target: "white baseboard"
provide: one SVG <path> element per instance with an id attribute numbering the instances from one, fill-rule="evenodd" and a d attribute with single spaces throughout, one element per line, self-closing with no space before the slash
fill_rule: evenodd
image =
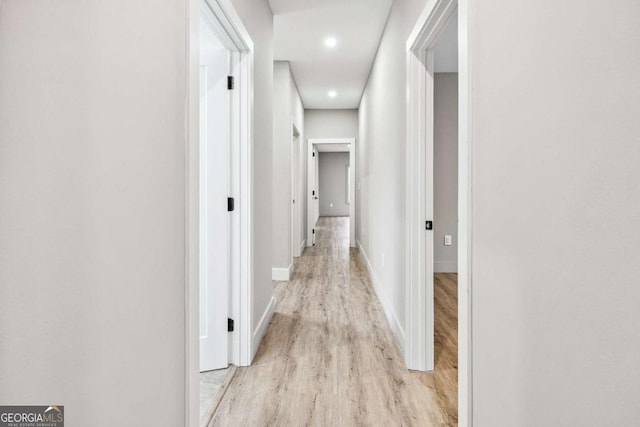
<path id="1" fill-rule="evenodd" d="M 304 251 L 304 250 L 306 246 L 306 239 L 302 241 L 298 249 L 298 252 L 296 256 L 301 256 Z"/>
<path id="2" fill-rule="evenodd" d="M 404 331 L 399 321 L 391 303 L 382 290 L 381 284 L 376 275 L 364 249 L 358 239 L 357 246 L 366 266 L 372 282 L 375 291 L 382 306 L 391 329 L 396 339 L 398 345 L 403 356 L 405 356 L 405 336 Z"/>
<path id="3" fill-rule="evenodd" d="M 251 359 L 252 363 L 257 352 L 261 342 L 266 332 L 273 315 L 275 308 L 276 302 L 276 298 L 272 297 L 261 318 L 253 334 L 252 341 L 252 350 Z"/>
<path id="4" fill-rule="evenodd" d="M 457 273 L 457 262 L 456 262 L 435 261 L 434 264 L 434 272 L 437 273 Z"/>
<path id="5" fill-rule="evenodd" d="M 272 268 L 272 280 L 277 281 L 289 281 L 291 277 L 293 266 L 291 263 L 288 268 Z"/>

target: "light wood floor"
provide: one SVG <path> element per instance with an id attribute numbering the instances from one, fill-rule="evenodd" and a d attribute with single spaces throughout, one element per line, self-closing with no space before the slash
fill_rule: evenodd
<path id="1" fill-rule="evenodd" d="M 211 426 L 447 426 L 457 424 L 457 344 L 456 275 L 437 275 L 436 284 L 436 372 L 420 373 L 407 370 L 357 250 L 349 249 L 348 218 L 321 218 L 316 229 L 316 247 L 306 249 L 303 256 L 296 260 L 293 281 L 274 283 L 277 302 L 275 314 L 252 366 L 239 369 L 226 391 L 211 422 Z"/>

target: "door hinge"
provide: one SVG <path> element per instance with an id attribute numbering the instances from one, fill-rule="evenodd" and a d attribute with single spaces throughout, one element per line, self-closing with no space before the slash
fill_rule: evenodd
<path id="1" fill-rule="evenodd" d="M 315 196 L 315 190 L 312 190 L 312 196 Z"/>
<path id="2" fill-rule="evenodd" d="M 428 230 L 433 230 L 433 221 L 426 221 L 425 225 L 425 229 Z"/>
<path id="3" fill-rule="evenodd" d="M 234 88 L 234 76 L 228 76 L 227 79 L 227 86 L 228 90 L 233 90 Z"/>
<path id="4" fill-rule="evenodd" d="M 315 152 L 313 152 L 312 155 L 312 157 L 315 157 Z"/>
<path id="5" fill-rule="evenodd" d="M 234 320 L 229 318 L 228 319 L 228 332 L 233 332 L 234 330 Z"/>
<path id="6" fill-rule="evenodd" d="M 228 212 L 230 212 L 234 211 L 235 207 L 235 202 L 233 197 L 228 197 L 227 202 L 227 206 Z"/>
<path id="7" fill-rule="evenodd" d="M 315 229 L 312 229 L 312 234 L 315 234 Z"/>

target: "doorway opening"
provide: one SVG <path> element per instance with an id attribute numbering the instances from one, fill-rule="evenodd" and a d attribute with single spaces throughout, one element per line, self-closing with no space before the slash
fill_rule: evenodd
<path id="1" fill-rule="evenodd" d="M 302 217 L 303 213 L 301 200 L 302 178 L 301 165 L 302 163 L 300 159 L 301 154 L 300 139 L 300 132 L 294 123 L 292 126 L 292 150 L 291 154 L 292 162 L 291 180 L 292 186 L 291 191 L 292 197 L 291 220 L 291 251 L 292 257 L 300 257 L 304 249 L 303 232 L 303 221 Z M 296 264 L 292 262 L 292 268 Z"/>
<path id="2" fill-rule="evenodd" d="M 433 169 L 426 180 L 433 184 L 433 252 L 427 262 L 433 263 L 434 327 L 434 371 L 432 375 L 440 404 L 450 424 L 458 424 L 457 385 L 458 348 L 457 344 L 458 316 L 457 288 L 458 214 L 458 69 L 457 12 L 438 38 L 433 51 Z"/>
<path id="3" fill-rule="evenodd" d="M 306 241 L 308 247 L 315 245 L 316 234 L 315 230 L 320 216 L 342 216 L 349 217 L 349 247 L 356 247 L 355 233 L 356 229 L 355 218 L 355 169 L 356 153 L 355 138 L 343 138 L 339 139 L 308 139 L 308 171 L 307 180 L 309 199 L 307 226 L 307 235 L 312 237 Z M 321 169 L 326 169 L 326 173 L 321 174 Z"/>
<path id="4" fill-rule="evenodd" d="M 471 258 L 471 165 L 469 131 L 470 103 L 468 20 L 468 2 L 464 0 L 440 0 L 425 7 L 407 41 L 407 249 L 407 288 L 406 361 L 409 368 L 424 371 L 441 370 L 448 365 L 457 366 L 457 423 L 469 426 L 471 410 L 471 342 L 470 338 Z M 447 330 L 447 317 L 450 324 L 456 316 L 457 335 Z M 449 313 L 443 312 L 443 305 L 453 305 L 453 301 L 457 301 L 457 308 L 450 307 Z M 444 397 L 449 401 L 456 400 L 454 395 Z M 447 340 L 452 346 L 445 346 Z"/>
<path id="5" fill-rule="evenodd" d="M 205 394 L 217 382 L 216 370 L 225 369 L 231 365 L 248 366 L 256 351 L 252 336 L 252 236 L 251 232 L 252 132 L 252 84 L 253 44 L 236 13 L 228 3 L 220 0 L 195 0 L 190 3 L 188 34 L 188 93 L 186 119 L 188 136 L 186 222 L 187 239 L 185 260 L 187 272 L 185 319 L 186 334 L 185 351 L 186 425 L 197 426 L 211 413 L 212 398 L 204 399 L 201 409 L 201 377 Z"/>

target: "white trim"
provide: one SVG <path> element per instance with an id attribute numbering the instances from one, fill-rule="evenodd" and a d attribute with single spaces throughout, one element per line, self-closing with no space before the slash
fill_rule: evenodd
<path id="1" fill-rule="evenodd" d="M 292 276 L 293 264 L 292 262 L 287 268 L 275 268 L 277 267 L 272 268 L 272 280 L 277 281 L 290 281 Z"/>
<path id="2" fill-rule="evenodd" d="M 253 52 L 254 48 L 253 43 L 249 34 L 236 11 L 231 0 L 204 0 L 212 13 L 212 17 L 217 20 L 217 26 L 220 30 L 221 41 L 234 50 L 248 52 Z"/>
<path id="3" fill-rule="evenodd" d="M 357 161 L 356 152 L 357 148 L 355 139 L 354 139 L 350 146 L 350 153 L 349 170 L 350 178 L 349 182 L 351 199 L 349 204 L 350 218 L 350 247 L 356 247 L 356 233 L 357 229 L 356 218 L 356 200 L 355 196 L 356 192 L 356 167 Z"/>
<path id="4" fill-rule="evenodd" d="M 240 60 L 238 64 L 238 101 L 241 105 L 241 111 L 239 128 L 239 139 L 244 142 L 239 144 L 240 169 L 239 198 L 239 212 L 241 227 L 240 264 L 239 293 L 237 300 L 239 327 L 239 341 L 238 345 L 239 353 L 238 366 L 249 366 L 253 358 L 251 335 L 253 320 L 253 293 L 254 273 L 253 269 L 254 261 L 253 226 L 253 179 L 254 161 L 253 157 L 254 129 L 254 61 L 253 43 L 246 35 L 246 50 L 240 54 Z M 245 30 L 241 22 L 237 17 L 236 26 L 241 30 Z"/>
<path id="5" fill-rule="evenodd" d="M 459 109 L 459 179 L 458 198 L 459 214 L 458 237 L 458 414 L 459 426 L 472 426 L 472 318 L 471 314 L 472 252 L 472 156 L 471 128 L 472 118 L 470 64 L 471 51 L 470 38 L 471 0 L 429 0 L 410 35 L 406 43 L 407 65 L 407 238 L 407 284 L 406 361 L 411 369 L 433 368 L 433 284 L 427 279 L 433 273 L 427 270 L 432 263 L 427 262 L 427 255 L 434 256 L 429 246 L 424 227 L 424 222 L 432 202 L 427 200 L 428 187 L 425 171 L 431 158 L 424 152 L 428 145 L 432 147 L 432 129 L 429 122 L 432 118 L 433 95 L 432 82 L 429 71 L 433 71 L 433 64 L 429 54 L 441 31 L 445 28 L 454 12 L 458 9 Z M 425 320 L 430 320 L 425 331 Z M 426 292 L 421 292 L 426 283 Z"/>
<path id="6" fill-rule="evenodd" d="M 185 329 L 185 426 L 194 427 L 199 426 L 199 241 L 198 237 L 199 233 L 199 173 L 198 166 L 200 161 L 199 150 L 199 56 L 200 0 L 190 0 L 187 4 L 186 16 L 187 22 L 186 76 L 185 117 L 185 182 L 186 186 L 185 199 Z"/>
<path id="7" fill-rule="evenodd" d="M 457 262 L 441 261 L 435 261 L 434 264 L 434 273 L 457 273 L 458 269 L 457 268 Z"/>
<path id="8" fill-rule="evenodd" d="M 298 256 L 301 256 L 303 253 L 306 246 L 306 239 L 303 239 L 298 248 Z"/>
<path id="9" fill-rule="evenodd" d="M 313 161 L 312 153 L 314 152 L 313 145 L 330 144 L 349 144 L 350 171 L 351 201 L 349 205 L 350 231 L 350 247 L 357 247 L 356 238 L 356 232 L 357 228 L 356 219 L 356 171 L 357 163 L 356 154 L 357 150 L 355 138 L 343 138 L 319 139 L 309 138 L 307 149 L 308 154 L 307 175 L 307 179 L 308 197 L 310 201 L 313 196 L 312 193 L 312 178 L 309 172 L 311 170 L 310 166 Z M 313 242 L 312 230 L 316 226 L 312 217 L 314 213 L 309 207 L 307 210 L 307 226 L 308 246 L 312 246 Z M 315 164 L 319 167 L 319 161 Z"/>
<path id="10" fill-rule="evenodd" d="M 300 232 L 303 220 L 302 203 L 302 192 L 303 180 L 301 172 L 303 163 L 302 155 L 303 151 L 303 142 L 302 135 L 295 122 L 293 115 L 290 119 L 291 133 L 291 148 L 290 152 L 291 162 L 291 195 L 290 199 L 291 207 L 290 231 L 291 235 L 290 245 L 291 257 L 291 263 L 294 257 L 299 257 L 302 252 L 299 252 L 297 243 L 301 240 Z M 297 159 L 294 158 L 296 143 L 298 152 Z M 297 170 L 293 169 L 297 162 Z M 295 203 L 291 202 L 295 199 Z"/>
<path id="11" fill-rule="evenodd" d="M 317 198 L 317 194 L 314 194 L 314 190 L 313 183 L 318 175 L 317 170 L 319 164 L 318 159 L 315 159 L 314 154 L 316 151 L 314 146 L 308 141 L 307 144 L 307 166 L 306 170 L 307 178 L 307 198 L 306 202 L 307 212 L 307 216 L 306 221 L 307 225 L 306 242 L 308 247 L 312 247 L 315 243 L 315 236 L 313 232 L 317 220 L 316 216 L 316 212 L 314 208 L 318 203 L 314 200 Z M 316 164 L 312 172 L 311 168 L 312 164 Z"/>
<path id="12" fill-rule="evenodd" d="M 473 425 L 473 362 L 472 327 L 473 253 L 472 249 L 473 221 L 473 151 L 472 128 L 473 121 L 472 100 L 472 83 L 471 79 L 472 67 L 471 57 L 472 45 L 471 35 L 472 9 L 470 0 L 458 0 L 458 18 L 459 70 L 458 74 L 459 86 L 459 133 L 458 162 L 459 178 L 458 201 L 459 217 L 458 240 L 458 403 L 458 418 L 460 426 L 468 427 Z"/>
<path id="13" fill-rule="evenodd" d="M 259 321 L 252 338 L 252 350 L 251 359 L 253 360 L 256 354 L 260 344 L 265 335 L 269 325 L 272 319 L 276 304 L 276 298 L 272 297 L 269 303 Z"/>
<path id="14" fill-rule="evenodd" d="M 199 68 L 199 24 L 201 16 L 211 25 L 225 47 L 232 52 L 232 64 L 237 89 L 232 96 L 231 144 L 232 196 L 236 197 L 238 209 L 231 219 L 232 238 L 231 243 L 231 292 L 230 315 L 236 320 L 237 332 L 232 333 L 230 339 L 230 362 L 242 366 L 249 365 L 255 352 L 252 334 L 253 310 L 252 174 L 253 166 L 252 150 L 253 144 L 253 42 L 229 0 L 188 0 L 185 12 L 187 35 L 185 96 L 185 199 L 185 414 L 185 426 L 194 427 L 199 425 L 199 247 L 198 243 L 199 229 Z"/>
<path id="15" fill-rule="evenodd" d="M 358 240 L 356 245 L 359 249 L 359 252 L 367 268 L 373 287 L 385 313 L 387 319 L 402 355 L 405 351 L 405 333 L 403 328 L 397 317 L 396 313 L 390 300 L 386 296 L 382 290 L 381 284 L 376 275 L 363 247 Z"/>

